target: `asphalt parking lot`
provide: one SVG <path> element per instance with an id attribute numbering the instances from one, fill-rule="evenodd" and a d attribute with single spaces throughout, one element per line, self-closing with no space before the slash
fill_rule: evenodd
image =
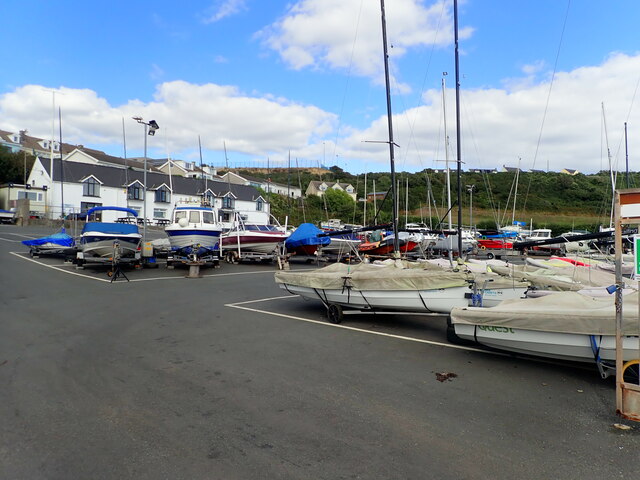
<path id="1" fill-rule="evenodd" d="M 105 267 L 78 269 L 59 258 L 31 258 L 20 240 L 52 233 L 42 228 L 0 226 L 0 300 L 3 311 L 0 322 L 0 478 L 271 479 L 408 478 L 467 479 L 505 478 L 538 479 L 636 478 L 640 472 L 640 425 L 616 417 L 614 382 L 600 379 L 595 367 L 536 361 L 446 343 L 444 317 L 348 314 L 341 325 L 327 323 L 322 305 L 286 294 L 272 281 L 276 266 L 250 263 L 203 269 L 200 278 L 187 278 L 186 268 L 126 269 L 127 280 L 110 281 Z M 313 268 L 305 263 L 292 263 L 292 268 Z M 624 431 L 615 424 L 632 427 Z"/>

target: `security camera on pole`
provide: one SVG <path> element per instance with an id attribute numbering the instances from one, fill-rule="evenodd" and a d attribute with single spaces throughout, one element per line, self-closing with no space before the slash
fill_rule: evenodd
<path id="1" fill-rule="evenodd" d="M 131 117 L 139 123 L 144 125 L 144 158 L 143 199 L 143 234 L 142 241 L 144 246 L 146 239 L 147 210 L 147 139 L 147 135 L 154 136 L 159 127 L 156 121 L 152 120 L 146 123 L 140 116 Z"/>

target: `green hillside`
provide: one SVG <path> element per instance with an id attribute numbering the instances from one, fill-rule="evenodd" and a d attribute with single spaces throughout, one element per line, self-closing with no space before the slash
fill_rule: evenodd
<path id="1" fill-rule="evenodd" d="M 497 224 L 509 224 L 513 218 L 541 227 L 552 228 L 556 234 L 575 229 L 595 230 L 600 225 L 608 225 L 612 198 L 611 178 L 609 172 L 571 175 L 553 172 L 521 172 L 516 186 L 516 172 L 480 173 L 463 172 L 461 178 L 463 224 L 469 225 L 471 197 L 468 186 L 473 185 L 473 223 L 480 228 L 496 228 Z M 431 216 L 434 226 L 446 216 L 446 174 L 429 170 L 416 173 L 397 172 L 400 222 L 423 221 L 428 223 L 429 209 L 428 192 L 431 192 Z M 288 215 L 290 224 L 298 224 L 304 221 L 316 223 L 329 218 L 339 218 L 348 223 L 363 224 L 364 202 L 354 202 L 347 196 L 330 195 L 324 200 L 318 197 L 305 197 L 304 202 L 271 194 L 272 212 L 282 223 Z M 258 170 L 238 170 L 239 174 L 268 178 L 277 183 L 301 186 L 303 193 L 311 180 L 320 180 L 350 183 L 356 188 L 359 200 L 365 197 L 365 175 L 354 176 L 335 166 L 319 175 L 318 171 L 280 169 L 267 172 Z M 380 173 L 367 173 L 367 192 L 372 192 L 374 180 L 377 192 L 389 191 L 390 186 L 390 174 Z M 388 201 L 377 205 L 380 210 L 378 222 L 390 221 L 391 205 Z M 457 218 L 455 203 L 457 196 L 457 178 L 452 171 L 451 182 L 454 224 Z M 640 185 L 640 173 L 634 172 L 629 175 L 630 188 Z M 619 174 L 615 188 L 626 188 L 625 174 Z M 373 203 L 367 204 L 367 224 L 373 220 Z M 514 196 L 516 206 L 514 215 Z"/>

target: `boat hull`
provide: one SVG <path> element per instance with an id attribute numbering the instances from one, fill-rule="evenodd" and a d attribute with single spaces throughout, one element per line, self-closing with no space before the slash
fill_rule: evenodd
<path id="1" fill-rule="evenodd" d="M 537 331 L 512 328 L 501 326 L 454 324 L 455 332 L 457 336 L 464 340 L 471 341 L 489 347 L 510 352 L 556 359 L 569 361 L 586 362 L 594 362 L 595 358 L 590 335 L 566 333 Z M 616 348 L 615 343 L 615 336 L 611 335 L 594 336 L 599 351 L 600 359 L 608 361 L 615 361 Z M 626 335 L 623 339 L 623 358 L 627 361 L 638 357 L 638 337 Z"/>
<path id="2" fill-rule="evenodd" d="M 183 252 L 186 254 L 196 253 L 201 255 L 207 252 L 216 251 L 219 249 L 219 242 L 221 233 L 220 229 L 216 230 L 186 229 L 181 228 L 175 229 L 168 227 L 165 230 L 169 240 L 171 250 L 175 252 Z M 193 252 L 195 244 L 198 246 L 197 252 Z"/>
<path id="3" fill-rule="evenodd" d="M 262 234 L 243 234 L 237 235 L 233 234 L 221 237 L 221 248 L 224 250 L 237 250 L 239 247 L 241 251 L 268 254 L 273 253 L 287 238 L 285 234 L 270 234 L 266 232 Z"/>
<path id="4" fill-rule="evenodd" d="M 138 234 L 115 235 L 103 234 L 99 232 L 87 232 L 82 234 L 81 238 L 80 249 L 83 253 L 85 257 L 110 257 L 114 255 L 114 243 L 118 241 L 120 250 L 120 256 L 123 258 L 134 257 L 139 250 L 142 236 Z"/>
<path id="5" fill-rule="evenodd" d="M 453 307 L 467 306 L 468 302 L 464 295 L 469 291 L 467 286 L 428 290 L 367 290 L 363 291 L 350 288 L 338 289 L 316 289 L 309 287 L 283 283 L 279 284 L 282 289 L 305 298 L 317 299 L 326 304 L 334 304 L 350 308 L 363 310 L 398 311 L 421 313 L 449 313 Z"/>

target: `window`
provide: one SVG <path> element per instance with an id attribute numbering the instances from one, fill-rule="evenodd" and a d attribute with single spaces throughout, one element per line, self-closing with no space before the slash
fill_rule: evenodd
<path id="1" fill-rule="evenodd" d="M 143 190 L 141 184 L 137 183 L 135 183 L 128 187 L 127 191 L 127 195 L 129 200 L 142 200 L 143 198 Z"/>
<path id="2" fill-rule="evenodd" d="M 83 196 L 100 197 L 100 184 L 93 178 L 89 178 L 84 182 L 83 187 Z"/>
<path id="3" fill-rule="evenodd" d="M 102 206 L 102 204 L 98 203 L 85 202 L 81 202 L 80 208 L 82 216 L 86 216 L 86 212 L 92 208 L 99 206 Z M 101 212 L 94 212 L 93 217 L 94 221 L 101 221 Z"/>
<path id="4" fill-rule="evenodd" d="M 211 191 L 207 191 L 204 195 L 204 201 L 206 205 L 214 205 L 214 197 Z"/>
<path id="5" fill-rule="evenodd" d="M 208 224 L 215 224 L 213 212 L 205 211 L 203 213 L 203 223 Z"/>
<path id="6" fill-rule="evenodd" d="M 179 210 L 181 211 L 177 211 L 175 214 L 174 222 L 177 223 L 180 219 L 188 217 L 187 216 L 186 214 L 187 212 L 183 210 Z"/>
<path id="7" fill-rule="evenodd" d="M 154 209 L 153 215 L 155 219 L 156 218 L 162 219 L 166 218 L 167 210 L 165 209 Z"/>
<path id="8" fill-rule="evenodd" d="M 200 212 L 198 211 L 190 211 L 189 214 L 189 222 L 192 223 L 199 223 L 200 221 Z"/>
<path id="9" fill-rule="evenodd" d="M 31 201 L 37 201 L 37 193 L 35 192 L 24 191 L 20 191 L 19 190 L 17 199 L 27 199 Z"/>
<path id="10" fill-rule="evenodd" d="M 235 203 L 233 197 L 229 196 L 225 196 L 227 197 L 223 197 L 222 202 L 222 208 L 233 209 Z"/>
<path id="11" fill-rule="evenodd" d="M 256 203 L 256 210 L 258 211 L 262 211 L 263 209 L 263 203 L 264 203 L 262 199 L 260 198 L 259 198 Z"/>
<path id="12" fill-rule="evenodd" d="M 156 202 L 165 203 L 169 203 L 170 199 L 170 192 L 168 188 L 164 186 L 155 191 L 155 200 Z"/>

